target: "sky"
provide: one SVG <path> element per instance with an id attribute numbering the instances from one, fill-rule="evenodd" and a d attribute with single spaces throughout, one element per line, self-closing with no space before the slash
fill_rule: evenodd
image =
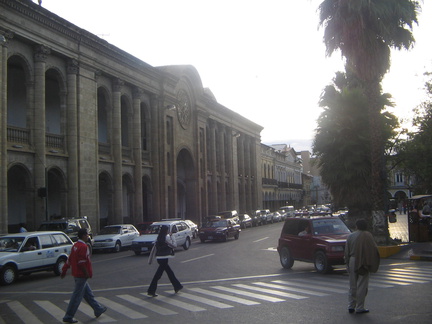
<path id="1" fill-rule="evenodd" d="M 318 6 L 323 0 L 124 0 L 120 1 L 106 0 L 42 0 L 42 6 L 74 24 L 100 37 L 152 66 L 177 65 L 189 64 L 196 68 L 204 86 L 212 91 L 219 103 L 264 127 L 261 133 L 261 141 L 266 144 L 286 143 L 297 151 L 310 150 L 316 127 L 316 121 L 322 111 L 318 104 L 324 86 L 330 84 L 336 72 L 344 70 L 343 59 L 338 51 L 330 57 L 326 57 L 323 39 L 324 28 L 319 28 Z M 417 44 L 409 51 L 392 51 L 392 67 L 383 80 L 383 91 L 392 94 L 395 107 L 391 112 L 407 121 L 405 126 L 412 125 L 409 121 L 413 109 L 425 99 L 424 84 L 426 80 L 422 73 L 432 70 L 432 43 L 429 37 L 432 31 L 432 1 L 426 0 L 422 5 L 418 26 L 414 24 L 413 33 Z"/>

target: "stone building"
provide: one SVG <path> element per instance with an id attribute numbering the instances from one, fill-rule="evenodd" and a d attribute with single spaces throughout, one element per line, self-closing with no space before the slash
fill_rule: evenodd
<path id="1" fill-rule="evenodd" d="M 291 205 L 299 209 L 302 205 L 303 199 L 302 166 L 294 149 L 285 144 L 270 145 L 261 144 L 261 149 L 262 161 L 261 166 L 262 182 L 263 208 L 272 210 L 278 210 L 280 206 Z"/>
<path id="2" fill-rule="evenodd" d="M 95 231 L 107 224 L 130 223 L 176 217 L 191 219 L 199 223 L 202 218 L 222 210 L 236 209 L 242 212 L 259 208 L 261 200 L 260 133 L 263 128 L 218 103 L 210 90 L 204 89 L 197 71 L 193 66 L 175 66 L 153 67 L 28 0 L 0 0 L 0 121 L 0 233 L 15 231 L 20 222 L 25 222 L 30 230 L 37 228 L 41 221 L 55 217 L 72 217 L 87 216 Z"/>

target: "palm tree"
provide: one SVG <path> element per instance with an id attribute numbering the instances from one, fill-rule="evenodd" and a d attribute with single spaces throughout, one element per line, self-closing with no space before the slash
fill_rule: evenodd
<path id="1" fill-rule="evenodd" d="M 344 73 L 338 72 L 333 80 L 333 84 L 327 86 L 324 90 L 320 100 L 320 106 L 324 108 L 319 118 L 313 145 L 313 154 L 315 155 L 323 182 L 327 185 L 332 195 L 334 205 L 341 207 L 347 207 L 350 211 L 350 216 L 348 220 L 350 227 L 354 226 L 356 218 L 364 218 L 372 209 L 371 200 L 366 198 L 370 196 L 371 178 L 371 166 L 369 150 L 370 142 L 368 123 L 368 118 L 364 111 L 369 103 L 360 84 L 353 75 L 348 76 Z M 396 133 L 392 130 L 397 124 L 397 118 L 389 113 L 380 115 L 380 121 L 384 131 L 383 135 L 386 142 Z M 379 97 L 382 109 L 386 106 L 392 106 L 389 94 L 384 94 Z"/>
<path id="2" fill-rule="evenodd" d="M 325 27 L 324 40 L 327 56 L 339 49 L 346 61 L 346 70 L 353 73 L 362 81 L 364 90 L 368 103 L 367 113 L 369 121 L 371 172 L 371 192 L 372 212 L 368 221 L 374 224 L 373 228 L 374 234 L 378 241 L 388 238 L 384 235 L 386 231 L 384 209 L 384 182 L 385 178 L 384 167 L 384 144 L 380 119 L 381 109 L 380 105 L 381 87 L 381 82 L 390 65 L 390 48 L 409 49 L 414 45 L 414 39 L 411 31 L 414 23 L 417 23 L 417 14 L 420 9 L 419 1 L 405 0 L 325 0 L 319 5 L 320 25 Z"/>

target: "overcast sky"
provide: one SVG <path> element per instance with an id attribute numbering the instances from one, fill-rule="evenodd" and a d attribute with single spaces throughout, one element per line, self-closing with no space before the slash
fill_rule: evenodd
<path id="1" fill-rule="evenodd" d="M 343 70 L 343 62 L 339 52 L 329 58 L 325 58 L 325 47 L 322 41 L 323 29 L 318 28 L 318 6 L 322 0 L 126 0 L 119 1 L 107 0 L 42 0 L 42 6 L 74 24 L 91 32 L 153 66 L 191 64 L 198 70 L 204 87 L 210 88 L 219 103 L 264 127 L 261 136 L 264 144 L 285 143 L 291 145 L 296 151 L 309 150 L 316 126 L 316 120 L 321 112 L 318 103 L 323 88 L 330 83 L 336 71 Z M 398 116 L 407 118 L 425 96 L 423 72 L 432 70 L 432 2 L 428 0 L 423 4 L 423 11 L 419 17 L 419 26 L 414 26 L 413 33 L 416 39 L 416 45 L 412 51 L 392 52 L 392 66 L 383 83 L 383 90 L 393 95 L 396 107 L 392 112 Z"/>

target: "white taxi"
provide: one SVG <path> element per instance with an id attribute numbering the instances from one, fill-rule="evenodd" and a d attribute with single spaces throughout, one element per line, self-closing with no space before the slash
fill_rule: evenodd
<path id="1" fill-rule="evenodd" d="M 18 233 L 5 235 L 0 237 L 0 285 L 7 285 L 11 284 L 17 279 L 20 274 L 28 274 L 39 271 L 53 271 L 56 275 L 60 275 L 63 267 L 70 253 L 73 243 L 69 237 L 63 232 L 41 231 L 43 232 L 32 232 Z"/>

